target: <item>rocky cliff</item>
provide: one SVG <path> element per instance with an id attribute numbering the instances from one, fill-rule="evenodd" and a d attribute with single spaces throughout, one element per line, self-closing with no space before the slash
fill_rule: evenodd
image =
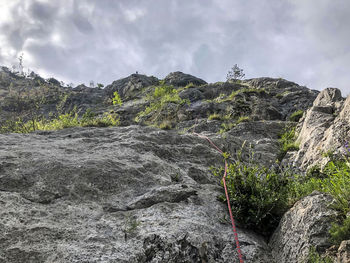
<path id="1" fill-rule="evenodd" d="M 198 78 L 179 72 L 171 73 L 162 81 L 152 77 L 136 74 L 114 82 L 103 89 L 91 89 L 86 87 L 64 88 L 58 82 L 43 80 L 37 76 L 26 78 L 14 75 L 4 69 L 0 74 L 1 118 L 3 123 L 14 116 L 30 119 L 33 109 L 30 104 L 38 98 L 45 98 L 35 110 L 35 114 L 48 117 L 59 111 L 64 112 L 74 109 L 81 115 L 89 108 L 98 115 L 111 110 L 120 116 L 120 126 L 107 128 L 95 127 L 76 127 L 53 131 L 37 131 L 25 134 L 7 133 L 0 136 L 0 263 L 22 262 L 199 262 L 239 262 L 226 205 L 217 198 L 224 192 L 219 178 L 213 176 L 209 167 L 223 167 L 223 158 L 207 141 L 194 135 L 193 131 L 209 136 L 218 146 L 234 158 L 244 142 L 250 144 L 259 163 L 272 167 L 280 157 L 280 135 L 287 129 L 298 124 L 290 116 L 299 110 L 306 111 L 297 126 L 300 149 L 293 153 L 287 153 L 282 162 L 291 163 L 306 170 L 309 165 L 324 162 L 323 151 L 342 151 L 344 135 L 349 127 L 348 118 L 349 100 L 344 100 L 338 90 L 328 89 L 320 93 L 282 79 L 260 78 L 241 81 L 209 84 Z M 239 239 L 245 262 L 303 262 L 312 246 L 323 252 L 330 246 L 328 230 L 339 212 L 329 207 L 333 199 L 329 195 L 315 192 L 296 203 L 284 216 L 271 237 L 263 236 L 237 222 Z M 172 94 L 179 96 L 156 107 L 156 101 L 150 96 L 158 85 L 173 86 Z M 339 258 L 338 262 L 348 262 L 346 242 L 332 258 Z M 112 105 L 111 101 L 116 91 L 124 103 L 120 106 Z M 32 94 L 33 101 L 24 100 L 22 94 Z"/>

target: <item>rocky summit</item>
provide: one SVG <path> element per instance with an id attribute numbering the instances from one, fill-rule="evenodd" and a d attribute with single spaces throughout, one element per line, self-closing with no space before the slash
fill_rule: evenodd
<path id="1" fill-rule="evenodd" d="M 164 80 L 135 73 L 104 87 L 89 88 L 85 86 L 69 87 L 54 79 L 46 80 L 33 73 L 28 76 L 21 76 L 3 67 L 0 72 L 0 230 L 0 263 L 135 262 L 172 262 L 225 263 L 240 262 L 226 202 L 221 181 L 225 159 L 231 164 L 241 160 L 242 167 L 249 171 L 248 164 L 257 165 L 263 169 L 288 170 L 300 174 L 283 187 L 297 180 L 303 182 L 318 170 L 317 180 L 325 180 L 330 164 L 343 159 L 350 128 L 349 121 L 350 98 L 344 99 L 338 89 L 328 88 L 320 92 L 283 79 L 261 78 L 212 83 L 181 72 L 170 73 Z M 271 224 L 269 232 L 261 231 L 260 221 L 236 220 L 238 238 L 244 262 L 258 263 L 329 262 L 350 262 L 349 237 L 346 221 L 349 216 L 348 205 L 338 206 L 340 198 L 320 184 L 319 188 L 293 191 L 295 197 Z M 239 192 L 234 192 L 234 185 L 230 183 L 231 204 L 234 216 L 241 207 L 237 205 Z M 331 230 L 335 223 L 346 233 L 336 242 Z M 216 150 L 204 136 L 208 137 L 225 155 Z M 247 201 L 247 211 L 250 204 L 263 201 Z M 272 207 L 261 220 L 272 213 Z M 246 195 L 243 200 L 250 200 L 250 195 Z M 249 181 L 242 176 L 241 182 Z"/>

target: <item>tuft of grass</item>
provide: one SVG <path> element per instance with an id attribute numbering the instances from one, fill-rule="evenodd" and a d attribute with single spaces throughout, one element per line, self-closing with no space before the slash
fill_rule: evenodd
<path id="1" fill-rule="evenodd" d="M 227 100 L 232 100 L 239 94 L 267 94 L 266 89 L 262 88 L 258 89 L 259 88 L 242 88 L 236 91 L 233 91 L 227 98 Z"/>
<path id="2" fill-rule="evenodd" d="M 171 103 L 179 105 L 188 104 L 191 102 L 187 99 L 181 99 L 178 94 L 178 90 L 177 90 L 172 86 L 166 85 L 161 81 L 159 86 L 155 87 L 155 88 L 154 92 L 147 96 L 147 100 L 151 103 L 145 109 L 145 110 L 138 113 L 135 119 L 136 122 L 140 122 L 142 118 L 147 116 L 152 115 L 148 117 L 154 117 L 154 119 L 157 119 L 158 115 L 165 109 L 167 105 Z"/>
<path id="3" fill-rule="evenodd" d="M 63 114 L 59 114 L 57 117 L 49 119 L 44 118 L 32 120 L 25 122 L 21 119 L 13 121 L 8 121 L 0 127 L 0 133 L 28 133 L 33 132 L 37 130 L 58 130 L 73 127 L 102 127 L 117 126 L 121 123 L 117 114 L 109 113 L 105 113 L 101 116 L 96 116 L 89 108 L 82 117 L 83 118 L 79 118 L 77 113 L 74 110 L 68 113 Z"/>
<path id="4" fill-rule="evenodd" d="M 240 116 L 236 122 L 235 124 L 237 125 L 242 122 L 249 122 L 250 121 L 250 117 L 248 116 Z"/>
<path id="5" fill-rule="evenodd" d="M 250 117 L 248 116 L 241 116 L 234 122 L 225 122 L 221 124 L 221 128 L 222 127 L 219 132 L 221 134 L 231 129 L 240 123 L 244 122 L 248 122 L 250 121 Z M 230 115 L 226 115 L 222 117 L 221 116 L 221 120 L 228 120 L 230 119 Z"/>
<path id="6" fill-rule="evenodd" d="M 191 82 L 192 83 L 187 84 L 184 89 L 186 89 L 191 88 L 196 86 Z"/>
<path id="7" fill-rule="evenodd" d="M 208 117 L 208 120 L 222 120 L 222 116 L 221 115 L 217 113 L 212 113 L 214 114 L 210 114 Z"/>
<path id="8" fill-rule="evenodd" d="M 282 160 L 288 151 L 295 151 L 299 150 L 299 146 L 296 141 L 297 136 L 296 135 L 296 128 L 295 126 L 293 127 L 289 127 L 285 129 L 283 134 L 280 135 L 280 139 L 278 140 L 280 145 L 280 152 L 278 155 L 278 160 Z"/>
<path id="9" fill-rule="evenodd" d="M 304 113 L 304 111 L 302 110 L 298 110 L 294 112 L 290 115 L 289 120 L 294 122 L 298 122 L 302 117 Z"/>
<path id="10" fill-rule="evenodd" d="M 165 120 L 158 126 L 160 129 L 167 130 L 171 130 L 173 127 L 172 123 L 170 121 L 166 120 Z"/>

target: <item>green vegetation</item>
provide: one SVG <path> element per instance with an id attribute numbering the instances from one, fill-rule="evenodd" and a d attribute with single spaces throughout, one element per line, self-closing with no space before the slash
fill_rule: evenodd
<path id="1" fill-rule="evenodd" d="M 217 113 L 212 113 L 214 114 L 210 114 L 208 117 L 208 120 L 222 120 L 222 116 L 221 115 Z"/>
<path id="2" fill-rule="evenodd" d="M 333 263 L 333 260 L 330 258 L 326 256 L 327 257 L 323 257 L 318 254 L 315 248 L 316 247 L 311 247 L 309 251 L 308 257 L 305 262 L 306 263 Z"/>
<path id="3" fill-rule="evenodd" d="M 242 88 L 238 90 L 232 92 L 225 100 L 232 100 L 239 94 L 252 94 L 256 93 L 257 94 L 265 94 L 266 92 L 267 91 L 263 88 L 257 89 L 259 88 L 255 88 L 249 87 L 251 88 Z"/>
<path id="4" fill-rule="evenodd" d="M 172 113 L 167 113 L 166 107 L 170 104 L 174 104 L 178 106 L 188 103 L 189 105 L 190 101 L 185 99 L 181 99 L 178 94 L 178 90 L 171 86 L 166 85 L 163 80 L 159 86 L 155 87 L 154 92 L 147 96 L 147 100 L 151 103 L 145 110 L 138 113 L 134 121 L 140 122 L 141 118 L 146 117 L 150 118 L 151 123 L 155 124 L 159 121 L 170 120 L 174 117 Z M 164 114 L 168 119 L 164 119 Z"/>
<path id="5" fill-rule="evenodd" d="M 274 96 L 279 99 L 282 98 L 287 95 L 291 93 L 290 91 L 284 91 L 283 93 L 279 93 Z"/>
<path id="6" fill-rule="evenodd" d="M 113 96 L 112 100 L 113 105 L 117 105 L 116 104 L 120 106 L 122 105 L 122 101 L 118 92 L 116 91 L 113 93 L 114 97 Z"/>
<path id="7" fill-rule="evenodd" d="M 187 84 L 184 89 L 186 89 L 191 88 L 196 86 L 191 82 L 192 83 Z"/>
<path id="8" fill-rule="evenodd" d="M 331 238 L 331 242 L 336 245 L 338 245 L 344 240 L 349 240 L 350 238 L 350 217 L 346 217 L 346 219 L 338 224 L 337 223 L 333 223 L 331 228 L 330 230 Z M 349 180 L 348 183 L 350 183 Z"/>
<path id="9" fill-rule="evenodd" d="M 340 212 L 342 220 L 339 220 L 338 224 L 334 224 L 330 230 L 331 240 L 334 244 L 338 244 L 343 240 L 350 239 L 350 218 L 345 216 L 350 212 L 350 167 L 347 160 L 331 160 L 321 172 L 318 168 L 310 169 L 307 175 L 300 175 L 293 172 L 292 170 L 279 167 L 275 168 L 268 168 L 255 163 L 253 159 L 253 154 L 250 154 L 250 160 L 243 162 L 241 156 L 243 150 L 239 151 L 235 161 L 229 164 L 226 182 L 227 184 L 230 200 L 235 218 L 249 228 L 251 228 L 264 235 L 269 236 L 278 224 L 282 216 L 295 202 L 317 190 L 317 191 L 329 194 L 336 200 L 332 204 L 332 208 Z M 212 169 L 214 175 L 221 176 L 223 172 L 222 169 Z M 225 196 L 221 196 L 221 201 L 226 201 Z"/>
<path id="10" fill-rule="evenodd" d="M 297 139 L 296 132 L 296 128 L 295 126 L 293 127 L 287 127 L 284 131 L 284 133 L 280 135 L 279 144 L 280 142 L 280 152 L 278 156 L 278 159 L 281 160 L 284 158 L 285 154 L 289 151 L 294 151 L 299 150 L 299 146 L 296 142 L 296 137 Z"/>
<path id="11" fill-rule="evenodd" d="M 163 122 L 158 125 L 158 128 L 165 130 L 169 130 L 172 129 L 173 126 L 171 122 L 167 120 L 164 120 Z"/>
<path id="12" fill-rule="evenodd" d="M 290 115 L 289 120 L 294 122 L 298 122 L 302 117 L 304 112 L 303 110 L 298 110 L 294 112 Z"/>
<path id="13" fill-rule="evenodd" d="M 226 81 L 233 81 L 235 82 L 240 80 L 244 78 L 245 74 L 243 73 L 243 69 L 239 68 L 237 64 L 235 64 L 232 68 L 232 69 L 228 71 L 226 79 L 228 80 Z"/>
<path id="14" fill-rule="evenodd" d="M 288 197 L 288 183 L 290 180 L 290 174 L 286 172 L 282 173 L 251 163 L 248 165 L 239 160 L 229 165 L 226 182 L 228 189 L 230 200 L 235 218 L 246 227 L 254 229 L 265 236 L 269 236 L 277 226 L 284 212 L 289 208 Z M 214 175 L 222 176 L 222 169 L 217 170 L 213 169 Z M 227 201 L 224 195 L 219 198 L 223 201 Z"/>
<path id="15" fill-rule="evenodd" d="M 240 116 L 236 122 L 235 124 L 237 125 L 242 122 L 246 122 L 250 121 L 250 117 L 248 116 Z"/>
<path id="16" fill-rule="evenodd" d="M 221 124 L 221 128 L 222 127 L 219 132 L 221 134 L 231 129 L 237 125 L 242 122 L 248 122 L 250 121 L 250 117 L 248 116 L 241 116 L 234 122 L 225 122 Z M 222 120 L 227 120 L 230 118 L 226 117 L 230 115 L 225 115 L 227 116 L 222 117 Z"/>
<path id="17" fill-rule="evenodd" d="M 32 132 L 38 130 L 58 130 L 66 128 L 81 126 L 82 127 L 102 127 L 115 126 L 119 125 L 119 119 L 117 115 L 112 113 L 105 113 L 101 116 L 96 116 L 92 111 L 88 109 L 83 116 L 79 119 L 77 114 L 74 110 L 68 113 L 60 114 L 56 117 L 51 119 L 39 118 L 27 121 L 26 122 L 19 118 L 15 121 L 9 120 L 0 126 L 0 133 L 27 133 Z"/>

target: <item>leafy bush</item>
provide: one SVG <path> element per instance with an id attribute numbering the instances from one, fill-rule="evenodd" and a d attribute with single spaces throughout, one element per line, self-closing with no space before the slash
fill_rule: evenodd
<path id="1" fill-rule="evenodd" d="M 257 164 L 251 159 L 247 162 L 241 161 L 241 150 L 235 161 L 228 166 L 227 183 L 228 191 L 233 212 L 238 221 L 264 235 L 269 236 L 278 224 L 283 214 L 297 201 L 316 190 L 325 193 L 330 194 L 336 201 L 332 204 L 333 208 L 339 211 L 343 218 L 350 212 L 350 168 L 347 160 L 333 160 L 328 163 L 322 171 L 318 168 L 310 169 L 306 175 L 300 175 L 293 172 L 292 170 L 280 167 L 274 168 L 268 168 Z M 337 224 L 333 224 L 330 232 L 333 244 L 339 244 L 342 240 L 350 238 L 350 220 L 349 217 Z M 222 176 L 222 169 L 213 169 L 214 175 Z M 225 196 L 221 196 L 221 200 L 225 201 Z"/>
<path id="2" fill-rule="evenodd" d="M 113 93 L 114 97 L 113 96 L 112 100 L 113 105 L 117 105 L 116 104 L 120 106 L 122 105 L 122 101 L 118 92 L 116 91 Z"/>
<path id="3" fill-rule="evenodd" d="M 350 238 L 350 217 L 347 217 L 344 221 L 339 224 L 333 223 L 331 228 L 330 231 L 331 237 L 331 241 L 333 244 L 338 245 L 344 240 L 349 240 Z"/>
<path id="4" fill-rule="evenodd" d="M 293 178 L 292 174 L 288 171 L 279 171 L 261 166 L 252 162 L 247 163 L 241 162 L 238 157 L 238 160 L 229 165 L 226 182 L 234 216 L 239 222 L 243 223 L 245 227 L 252 228 L 257 232 L 268 237 L 277 226 L 282 216 L 290 206 L 288 197 L 289 189 L 289 185 Z M 222 176 L 222 169 L 213 169 L 213 175 Z M 224 195 L 220 197 L 222 201 L 227 201 Z"/>
<path id="5" fill-rule="evenodd" d="M 333 263 L 333 260 L 327 256 L 325 257 L 320 256 L 317 252 L 315 248 L 316 247 L 311 247 L 309 251 L 308 257 L 307 258 L 305 262 L 306 263 Z"/>
<path id="6" fill-rule="evenodd" d="M 298 110 L 294 112 L 290 115 L 289 120 L 294 122 L 298 122 L 302 117 L 304 112 L 303 110 Z"/>

